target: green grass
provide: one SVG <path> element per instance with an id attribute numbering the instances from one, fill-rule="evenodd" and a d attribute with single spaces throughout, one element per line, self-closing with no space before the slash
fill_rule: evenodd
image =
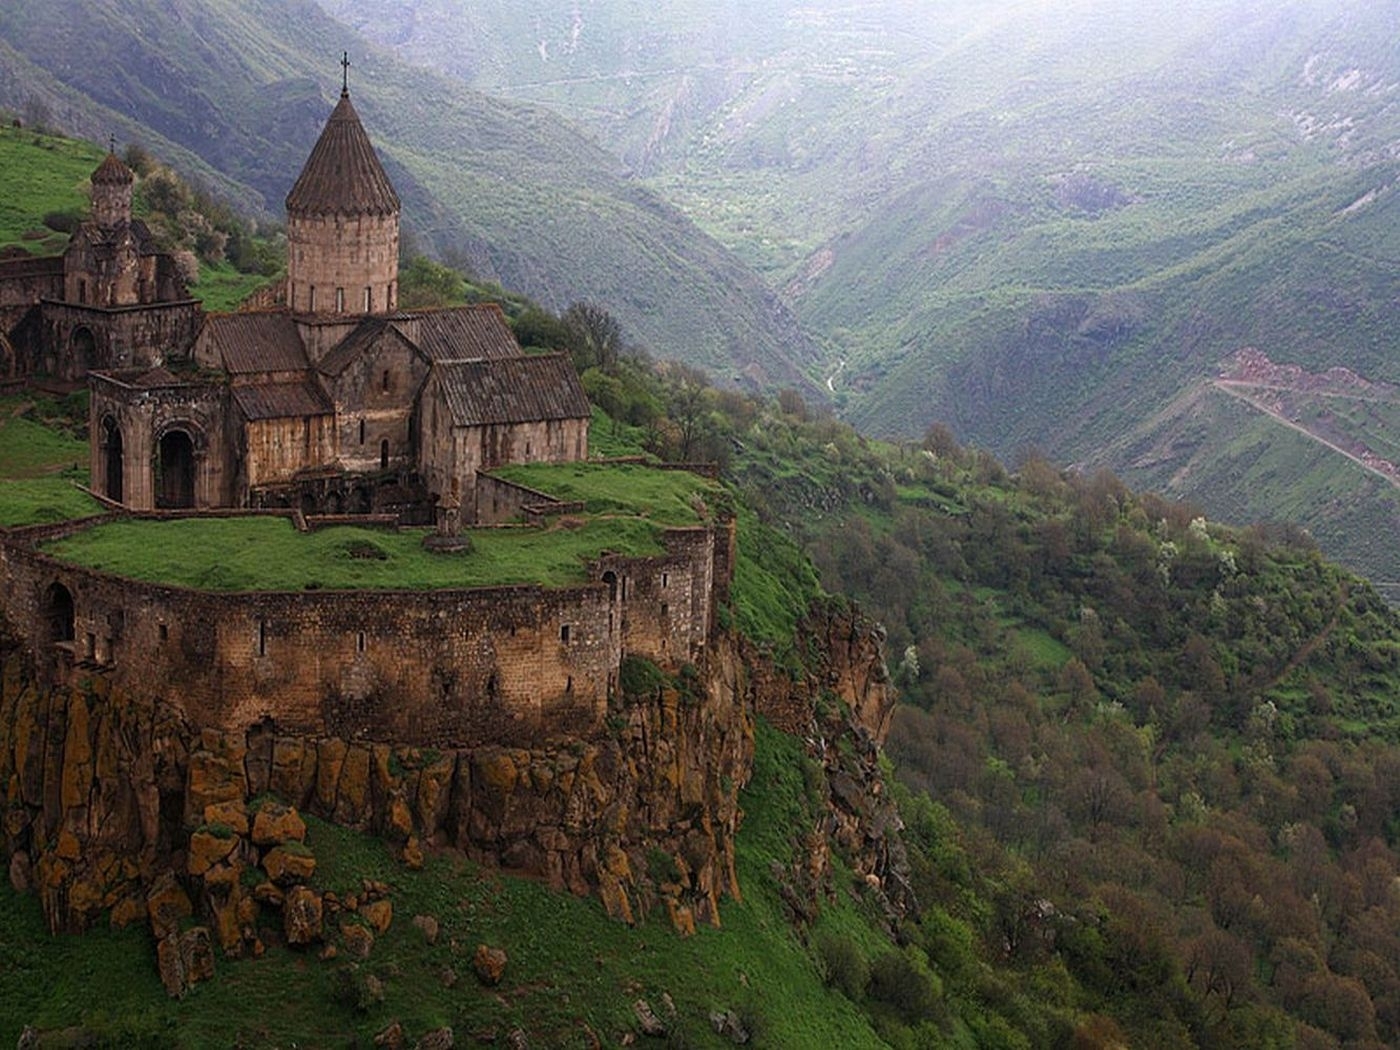
<path id="1" fill-rule="evenodd" d="M 0 403 L 0 479 L 38 478 L 61 469 L 86 466 L 89 454 L 87 442 L 16 413 L 24 404 L 14 399 L 2 399 Z"/>
<path id="2" fill-rule="evenodd" d="M 0 398 L 0 528 L 55 522 L 100 513 L 102 508 L 99 503 L 76 488 L 73 482 L 88 483 L 88 444 L 55 427 L 51 427 L 20 414 L 28 409 L 29 402 L 18 398 Z"/>
<path id="3" fill-rule="evenodd" d="M 191 295 L 201 299 L 205 310 L 212 312 L 236 310 L 245 299 L 271 280 L 266 275 L 241 273 L 226 261 L 216 266 L 201 262 L 199 281 L 190 289 Z"/>
<path id="4" fill-rule="evenodd" d="M 523 584 L 562 586 L 586 581 L 586 564 L 606 551 L 645 557 L 661 553 L 658 526 L 636 519 L 598 519 L 583 524 L 561 523 L 547 529 L 489 529 L 470 532 L 473 548 L 467 552 L 431 553 L 422 547 L 423 531 L 383 531 L 346 525 L 302 535 L 284 518 L 208 518 L 171 521 L 125 521 L 109 523 L 47 545 L 45 552 L 87 567 L 147 581 L 217 591 L 332 589 L 441 589 Z"/>
<path id="5" fill-rule="evenodd" d="M 639 464 L 603 464 L 583 462 L 563 464 L 533 464 L 502 467 L 491 472 L 496 476 L 548 494 L 564 501 L 583 501 L 589 514 L 629 514 L 669 525 L 685 526 L 699 523 L 725 500 L 723 492 L 717 484 L 689 471 L 659 469 Z"/>
<path id="6" fill-rule="evenodd" d="M 76 476 L 71 474 L 33 479 L 0 481 L 0 527 L 10 527 L 54 523 L 101 513 L 103 508 L 99 502 L 74 486 L 74 480 L 86 481 L 86 472 Z"/>
<path id="7" fill-rule="evenodd" d="M 421 873 L 401 868 L 381 841 L 309 818 L 307 843 L 318 859 L 316 886 L 345 893 L 367 876 L 390 884 L 395 919 L 360 970 L 383 980 L 385 1000 L 362 1011 L 346 1004 L 337 990 L 348 962 L 274 947 L 261 960 L 218 960 L 216 980 L 197 987 L 182 1001 L 168 1000 L 159 984 L 148 933 L 97 929 L 80 937 L 51 937 L 43 927 L 38 901 L 0 885 L 0 1044 L 12 1045 L 25 1025 L 52 1028 L 82 1024 L 104 1034 L 111 1045 L 180 1045 L 357 1046 L 398 1019 L 414 1041 L 432 1027 L 451 1025 L 461 1046 L 477 1033 L 524 1028 L 533 1047 L 586 1047 L 585 1024 L 609 1047 L 637 1028 L 630 1004 L 643 997 L 661 1014 L 663 993 L 671 995 L 677 1010 L 671 1045 L 723 1048 L 707 1021 L 710 1011 L 732 1009 L 757 1026 L 759 1046 L 880 1047 L 858 1007 L 823 986 L 815 964 L 789 920 L 770 863 L 790 860 L 791 842 L 813 819 L 804 797 L 801 744 L 760 725 L 754 778 L 742 797 L 747 816 L 737 843 L 743 901 L 722 904 L 722 929 L 704 928 L 685 940 L 672 931 L 663 911 L 633 928 L 607 918 L 597 901 L 555 892 L 535 881 L 504 876 L 449 853 L 430 855 Z M 862 904 L 845 883 L 818 923 L 875 939 Z M 489 992 L 476 983 L 470 957 L 481 943 L 504 949 L 510 957 L 502 984 Z M 429 946 L 411 922 L 414 914 L 430 914 L 442 925 L 437 945 Z M 450 967 L 460 979 L 453 989 L 444 988 L 440 975 Z M 276 927 L 278 919 L 265 911 L 259 925 Z"/>
<path id="8" fill-rule="evenodd" d="M 42 218 L 52 211 L 85 212 L 88 206 L 87 179 L 100 162 L 104 153 L 89 142 L 57 138 L 6 126 L 0 128 L 0 170 L 5 191 L 0 197 L 0 246 L 19 244 L 35 254 L 52 254 L 62 250 L 68 238 L 43 227 Z M 33 235 L 41 231 L 45 235 L 37 240 Z"/>

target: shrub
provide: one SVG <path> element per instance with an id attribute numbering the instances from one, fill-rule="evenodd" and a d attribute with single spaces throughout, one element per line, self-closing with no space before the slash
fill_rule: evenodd
<path id="1" fill-rule="evenodd" d="M 941 993 L 936 979 L 922 962 L 901 951 L 892 951 L 878 958 L 870 968 L 869 994 L 872 999 L 890 1006 L 902 1020 L 909 1024 L 938 1017 Z"/>
<path id="2" fill-rule="evenodd" d="M 827 986 L 837 989 L 849 999 L 859 1002 L 864 996 L 871 976 L 870 966 L 859 946 L 849 936 L 824 932 L 818 939 L 816 945 L 824 979 Z"/>

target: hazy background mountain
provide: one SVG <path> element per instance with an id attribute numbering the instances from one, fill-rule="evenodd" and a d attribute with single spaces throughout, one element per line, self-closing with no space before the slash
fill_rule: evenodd
<path id="1" fill-rule="evenodd" d="M 145 142 L 174 162 L 212 177 L 234 196 L 280 219 L 283 199 L 331 109 L 339 84 L 341 50 L 353 52 L 352 95 L 406 205 L 405 222 L 416 245 L 558 308 L 581 298 L 603 303 L 622 320 L 630 337 L 654 350 L 767 384 L 803 384 L 816 350 L 781 302 L 750 270 L 673 207 L 629 177 L 618 159 L 542 109 L 485 97 L 446 77 L 412 67 L 367 44 L 307 0 L 47 0 L 0 6 L 0 106 L 95 137 Z"/>
<path id="2" fill-rule="evenodd" d="M 1302 522 L 1333 552 L 1383 582 L 1400 580 L 1400 557 L 1382 537 L 1400 532 L 1396 485 L 1355 462 L 1373 457 L 1394 463 L 1400 411 L 1391 394 L 1310 396 L 1281 422 L 1209 383 L 1245 346 L 1316 373 L 1344 366 L 1377 383 L 1400 381 L 1394 312 L 1400 239 L 1395 188 L 1400 124 L 1400 12 L 1392 5 L 1350 0 L 1189 0 L 1171 4 L 1100 0 L 932 4 L 822 0 L 758 5 L 672 0 L 643 5 L 614 1 L 321 0 L 325 8 L 414 61 L 433 65 L 489 92 L 548 105 L 584 128 L 782 291 L 800 318 L 828 341 L 830 384 L 847 415 L 869 432 L 916 435 L 932 420 L 948 420 L 959 436 L 1010 455 L 1031 444 L 1062 460 L 1114 467 L 1137 483 L 1200 499 L 1217 515 Z"/>

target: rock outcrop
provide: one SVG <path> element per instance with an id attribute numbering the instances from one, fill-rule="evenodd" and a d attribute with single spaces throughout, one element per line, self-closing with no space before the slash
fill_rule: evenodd
<path id="1" fill-rule="evenodd" d="M 290 945 L 320 944 L 343 905 L 312 888 L 317 864 L 301 813 L 381 836 L 396 846 L 409 867 L 422 865 L 424 849 L 451 846 L 484 863 L 545 879 L 556 888 L 598 895 L 610 915 L 629 922 L 661 906 L 681 933 L 718 920 L 720 898 L 739 895 L 733 840 L 741 819 L 738 796 L 752 769 L 755 711 L 802 738 L 828 771 L 830 810 L 813 835 L 834 837 L 860 874 L 892 886 L 903 858 L 890 844 L 898 821 L 883 798 L 875 752 L 893 706 L 876 628 L 837 604 L 816 608 L 807 627 L 809 675 L 794 679 L 730 636 L 714 638 L 701 664 L 676 676 L 659 673 L 613 700 L 605 723 L 592 735 L 543 740 L 531 748 L 483 747 L 439 751 L 378 741 L 289 735 L 269 719 L 234 733 L 192 725 L 176 706 L 117 691 L 98 673 L 63 686 L 41 686 L 26 671 L 22 652 L 10 648 L 0 681 L 0 780 L 6 799 L 0 846 L 12 883 L 37 892 L 52 931 L 78 931 L 105 917 L 114 923 L 149 920 L 173 995 L 208 975 L 214 942 L 226 956 L 263 951 L 259 929 L 279 927 Z M 393 919 L 390 902 L 367 892 L 355 924 L 381 933 Z M 835 747 L 838 735 L 849 735 L 856 746 Z M 199 939 L 181 930 L 198 921 Z"/>

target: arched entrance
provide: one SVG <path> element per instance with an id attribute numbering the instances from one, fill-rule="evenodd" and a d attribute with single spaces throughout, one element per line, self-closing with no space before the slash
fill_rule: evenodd
<path id="1" fill-rule="evenodd" d="M 51 644 L 74 641 L 75 636 L 75 618 L 74 601 L 70 591 L 63 584 L 55 582 L 47 589 L 44 605 L 44 613 L 48 639 Z"/>
<path id="2" fill-rule="evenodd" d="M 74 379 L 82 378 L 94 367 L 96 360 L 96 341 L 93 332 L 87 326 L 80 326 L 72 332 L 69 347 L 69 365 L 67 378 Z"/>
<path id="3" fill-rule="evenodd" d="M 101 445 L 104 467 L 104 494 L 110 499 L 119 503 L 124 500 L 124 449 L 122 433 L 116 420 L 109 416 L 104 418 L 102 425 Z"/>
<path id="4" fill-rule="evenodd" d="M 157 468 L 157 507 L 164 509 L 187 509 L 195 506 L 195 453 L 193 440 L 187 431 L 175 429 L 167 432 L 160 438 Z"/>

